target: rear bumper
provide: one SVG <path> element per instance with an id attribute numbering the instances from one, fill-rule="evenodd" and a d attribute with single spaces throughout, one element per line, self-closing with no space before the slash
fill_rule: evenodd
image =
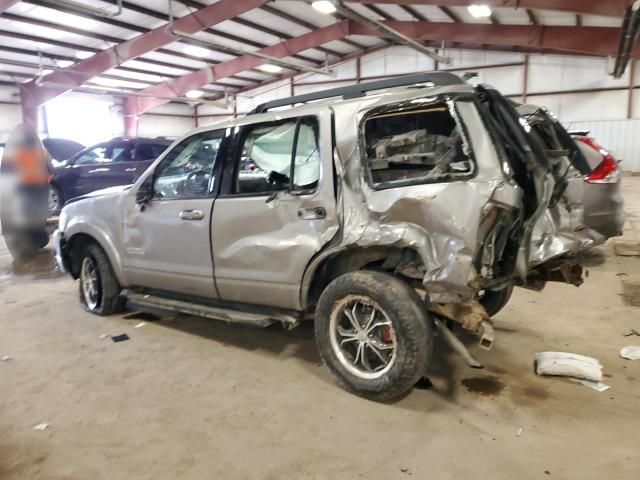
<path id="1" fill-rule="evenodd" d="M 584 208 L 584 224 L 607 238 L 620 235 L 622 231 L 624 223 L 623 200 L 619 192 L 620 184 L 593 184 L 585 183 Z"/>

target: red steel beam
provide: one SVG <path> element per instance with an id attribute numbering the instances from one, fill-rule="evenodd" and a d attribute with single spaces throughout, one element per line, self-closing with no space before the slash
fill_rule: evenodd
<path id="1" fill-rule="evenodd" d="M 34 80 L 28 83 L 22 88 L 23 96 L 23 104 L 27 108 L 37 108 L 45 102 L 62 94 L 74 87 L 82 84 L 92 78 L 127 61 L 174 42 L 178 39 L 167 31 L 167 24 L 147 32 L 99 53 L 66 69 L 53 72 L 42 79 L 44 83 L 49 82 L 56 87 L 38 86 Z M 183 17 L 174 20 L 173 25 L 175 30 L 192 34 L 266 4 L 270 0 L 221 0 L 217 3 L 205 7 Z M 68 84 L 68 88 L 58 86 Z"/>
<path id="2" fill-rule="evenodd" d="M 497 8 L 525 8 L 552 10 L 611 16 L 622 17 L 626 8 L 633 3 L 633 0 L 483 0 L 481 1 L 475 0 L 363 0 L 348 0 L 351 2 L 365 4 L 377 3 L 386 4 L 409 5 L 427 5 L 451 7 L 460 6 L 465 7 L 470 5 L 479 3 L 488 5 Z"/>
<path id="3" fill-rule="evenodd" d="M 525 25 L 506 25 L 426 22 L 404 21 L 387 21 L 387 25 L 403 34 L 415 39 L 430 41 L 448 41 L 479 45 L 483 44 L 506 47 L 532 47 L 569 53 L 586 54 L 598 56 L 616 55 L 620 29 L 612 27 L 543 26 Z M 379 36 L 379 33 L 359 24 L 352 24 L 350 34 L 359 35 Z M 637 59 L 640 49 L 636 48 L 632 56 Z"/>
<path id="4" fill-rule="evenodd" d="M 189 90 L 196 89 L 222 78 L 229 77 L 240 72 L 250 70 L 269 61 L 249 55 L 244 55 L 208 68 L 202 69 L 162 84 L 144 89 L 140 93 L 147 95 L 156 95 L 162 97 L 169 97 L 182 96 Z M 324 44 L 332 41 L 341 39 L 351 34 L 350 30 L 351 22 L 344 20 L 325 27 L 319 28 L 312 32 L 286 40 L 277 44 L 257 50 L 261 53 L 278 58 L 283 58 Z M 125 101 L 125 112 L 129 115 L 139 115 L 151 109 L 169 102 L 163 98 L 137 97 L 128 97 Z"/>

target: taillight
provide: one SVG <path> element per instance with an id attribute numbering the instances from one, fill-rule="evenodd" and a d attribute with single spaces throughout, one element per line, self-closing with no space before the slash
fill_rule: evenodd
<path id="1" fill-rule="evenodd" d="M 602 184 L 606 184 L 617 183 L 619 180 L 620 172 L 615 158 L 606 150 L 599 145 L 593 138 L 587 137 L 579 137 L 575 139 L 580 141 L 598 152 L 603 156 L 603 160 L 592 171 L 586 178 L 587 183 Z"/>

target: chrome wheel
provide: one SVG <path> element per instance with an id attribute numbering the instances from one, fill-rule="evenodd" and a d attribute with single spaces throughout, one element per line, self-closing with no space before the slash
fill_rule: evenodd
<path id="1" fill-rule="evenodd" d="M 349 295 L 334 304 L 330 317 L 330 342 L 333 350 L 340 363 L 352 374 L 360 378 L 369 380 L 379 378 L 391 369 L 396 359 L 397 342 L 394 328 L 386 313 L 369 297 L 358 295 Z"/>
<path id="2" fill-rule="evenodd" d="M 100 287 L 100 282 L 97 265 L 93 258 L 89 257 L 85 257 L 82 262 L 80 279 L 84 301 L 90 310 L 94 310 L 99 304 L 101 292 Z"/>
<path id="3" fill-rule="evenodd" d="M 58 192 L 56 188 L 49 186 L 48 205 L 48 211 L 50 214 L 58 212 L 60 209 L 60 198 Z"/>

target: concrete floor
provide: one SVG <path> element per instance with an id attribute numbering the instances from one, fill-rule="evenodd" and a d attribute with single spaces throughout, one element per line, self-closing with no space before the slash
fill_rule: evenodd
<path id="1" fill-rule="evenodd" d="M 190 317 L 176 318 L 168 316 L 135 329 L 140 320 L 117 316 L 102 318 L 84 313 L 77 300 L 77 286 L 67 277 L 52 272 L 51 251 L 46 251 L 30 267 L 17 270 L 0 242 L 0 353 L 14 358 L 0 363 L 0 479 L 300 479 L 505 478 L 640 479 L 640 363 L 622 359 L 617 354 L 622 346 L 640 343 L 640 337 L 622 335 L 632 328 L 640 331 L 640 258 L 614 256 L 609 243 L 590 255 L 589 277 L 581 288 L 551 283 L 541 294 L 516 288 L 512 301 L 496 318 L 497 345 L 489 352 L 472 349 L 488 368 L 474 371 L 441 346 L 429 377 L 434 387 L 414 390 L 395 404 L 376 404 L 339 390 L 319 361 L 309 326 L 288 332 L 277 327 L 261 330 Z M 532 370 L 534 353 L 547 350 L 569 351 L 594 356 L 602 362 L 610 390 L 600 393 L 565 379 L 537 377 Z M 624 178 L 624 188 L 629 213 L 640 216 L 640 177 Z M 98 338 L 103 334 L 127 333 L 131 340 L 119 343 Z M 50 422 L 48 429 L 35 432 L 34 425 Z"/>

